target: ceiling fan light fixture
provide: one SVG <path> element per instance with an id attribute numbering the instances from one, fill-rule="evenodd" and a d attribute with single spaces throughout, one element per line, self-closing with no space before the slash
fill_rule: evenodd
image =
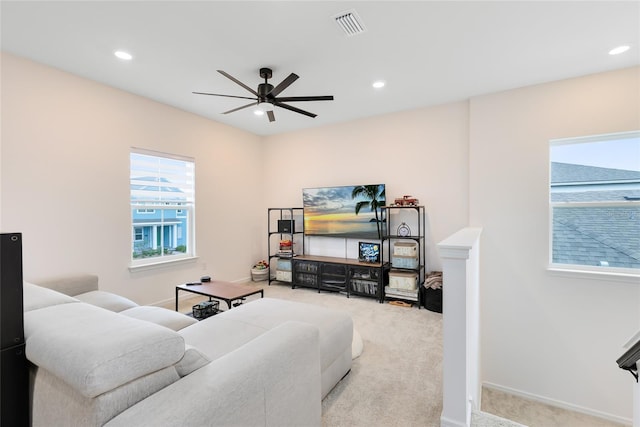
<path id="1" fill-rule="evenodd" d="M 267 111 L 271 111 L 275 108 L 273 104 L 269 102 L 263 101 L 264 102 L 259 102 L 257 106 L 256 105 L 256 114 L 261 115 L 267 112 Z M 261 113 L 257 113 L 258 111 Z"/>
<path id="2" fill-rule="evenodd" d="M 617 55 L 625 52 L 629 50 L 631 46 L 627 45 L 621 45 L 623 46 L 619 46 L 613 49 L 608 52 L 611 55 Z"/>
<path id="3" fill-rule="evenodd" d="M 114 50 L 114 55 L 118 58 L 124 60 L 130 60 L 134 57 L 131 54 L 125 51 L 121 50 L 116 50 L 115 52 Z"/>

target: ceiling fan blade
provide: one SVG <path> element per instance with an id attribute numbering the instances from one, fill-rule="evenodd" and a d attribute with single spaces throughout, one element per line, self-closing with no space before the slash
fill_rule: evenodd
<path id="1" fill-rule="evenodd" d="M 228 114 L 242 109 L 257 105 L 258 103 L 257 101 L 234 109 L 221 113 L 223 114 Z"/>
<path id="2" fill-rule="evenodd" d="M 275 102 L 274 105 L 275 105 L 282 108 L 295 112 L 314 118 L 318 115 L 308 112 L 292 106 L 278 102 Z"/>
<path id="3" fill-rule="evenodd" d="M 275 116 L 273 110 L 268 110 L 267 113 L 269 120 L 269 122 L 274 122 L 275 120 Z"/>
<path id="4" fill-rule="evenodd" d="M 287 77 L 280 83 L 270 91 L 267 95 L 270 98 L 274 98 L 296 80 L 300 77 L 294 73 L 292 73 Z"/>
<path id="5" fill-rule="evenodd" d="M 276 98 L 275 101 L 280 102 L 287 102 L 310 101 L 329 101 L 334 100 L 334 96 L 300 96 L 296 97 L 284 97 Z"/>
<path id="6" fill-rule="evenodd" d="M 253 89 L 238 80 L 224 71 L 222 70 L 217 70 L 218 72 L 244 88 L 255 95 L 258 96 L 257 92 Z"/>
<path id="7" fill-rule="evenodd" d="M 192 92 L 193 94 L 206 95 L 217 96 L 234 98 L 247 99 L 254 100 L 257 98 L 250 97 L 236 96 L 230 95 L 216 94 L 210 93 L 196 92 Z"/>

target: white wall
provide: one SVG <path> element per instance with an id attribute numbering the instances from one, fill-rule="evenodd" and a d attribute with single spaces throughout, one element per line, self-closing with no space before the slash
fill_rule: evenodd
<path id="1" fill-rule="evenodd" d="M 255 189 L 262 177 L 261 146 L 259 137 L 179 110 L 7 54 L 2 54 L 2 143 L 1 174 L 2 232 L 23 232 L 24 277 L 29 280 L 72 273 L 86 272 L 99 274 L 101 287 L 127 296 L 141 303 L 155 302 L 172 298 L 176 284 L 197 279 L 204 273 L 226 280 L 237 280 L 249 277 L 251 265 L 261 256 L 260 240 L 255 240 L 265 216 L 253 208 L 253 201 L 262 197 Z M 175 267 L 132 273 L 128 269 L 130 249 L 129 176 L 129 151 L 132 146 L 195 157 L 196 166 L 196 209 L 198 261 Z"/>
<path id="2" fill-rule="evenodd" d="M 247 279 L 251 263 L 266 256 L 266 207 L 302 206 L 301 188 L 334 185 L 386 183 L 388 199 L 410 193 L 428 207 L 428 268 L 442 268 L 434 244 L 468 225 L 483 227 L 481 266 L 483 380 L 516 392 L 618 419 L 631 419 L 631 378 L 614 364 L 623 344 L 640 326 L 640 287 L 636 284 L 555 277 L 546 272 L 548 244 L 548 139 L 640 129 L 638 69 L 625 70 L 505 92 L 433 108 L 425 108 L 284 135 L 262 138 L 32 62 L 2 54 L 2 71 L 0 185 L 1 231 L 23 231 L 25 279 L 86 271 L 101 275 L 101 287 L 145 303 L 173 298 L 174 285 L 207 273 L 225 280 Z M 134 274 L 127 269 L 130 247 L 128 156 L 132 145 L 196 158 L 198 263 Z"/>
<path id="3" fill-rule="evenodd" d="M 266 138 L 264 185 L 270 207 L 302 206 L 302 189 L 308 187 L 375 184 L 385 183 L 387 201 L 408 194 L 415 196 L 426 207 L 427 223 L 427 265 L 429 270 L 441 270 L 441 263 L 435 244 L 466 225 L 468 220 L 468 102 L 460 102 L 434 108 L 425 108 Z M 344 256 L 340 251 L 323 255 Z"/>
<path id="4" fill-rule="evenodd" d="M 640 283 L 560 277 L 547 273 L 549 239 L 548 186 L 548 143 L 550 139 L 635 130 L 640 128 L 639 68 L 634 68 L 472 98 L 470 109 L 470 224 L 483 227 L 481 263 L 482 335 L 483 379 L 487 382 L 536 398 L 583 409 L 621 421 L 632 417 L 632 382 L 629 375 L 617 368 L 615 361 L 622 353 L 622 346 L 637 330 L 640 319 Z"/>

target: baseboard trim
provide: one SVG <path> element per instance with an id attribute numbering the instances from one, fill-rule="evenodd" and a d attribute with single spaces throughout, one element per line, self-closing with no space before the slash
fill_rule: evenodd
<path id="1" fill-rule="evenodd" d="M 455 421 L 441 415 L 440 419 L 441 423 L 440 422 L 440 427 L 466 427 L 465 423 L 461 423 L 457 421 Z"/>
<path id="2" fill-rule="evenodd" d="M 542 396 L 503 386 L 489 382 L 483 382 L 483 387 L 510 394 L 526 399 L 532 400 L 544 404 L 592 416 L 606 420 L 630 426 L 632 425 L 632 419 L 619 416 L 573 404 L 559 400 L 549 398 Z"/>

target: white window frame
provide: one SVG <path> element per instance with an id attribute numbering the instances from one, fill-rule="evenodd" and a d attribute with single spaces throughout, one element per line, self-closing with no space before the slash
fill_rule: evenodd
<path id="1" fill-rule="evenodd" d="M 168 202 L 160 200 L 147 200 L 139 199 L 135 201 L 130 196 L 130 226 L 133 231 L 130 249 L 134 248 L 135 238 L 135 228 L 139 227 L 150 226 L 162 228 L 171 225 L 171 223 L 164 224 L 165 217 L 161 215 L 160 223 L 134 223 L 133 211 L 137 211 L 140 214 L 161 213 L 165 211 L 176 211 L 175 217 L 182 219 L 186 218 L 187 229 L 185 230 L 187 243 L 185 253 L 166 254 L 162 250 L 159 256 L 143 258 L 134 258 L 131 249 L 129 270 L 145 269 L 177 262 L 190 262 L 196 260 L 195 199 L 195 159 L 188 157 L 137 148 L 131 148 L 130 154 L 137 154 L 192 163 L 191 175 L 186 178 L 192 184 L 184 190 L 188 194 L 184 202 Z M 163 236 L 160 235 L 161 244 L 158 246 L 162 247 Z M 130 164 L 130 175 L 134 166 Z M 177 211 L 181 211 L 181 215 L 177 215 Z M 176 230 L 175 235 L 180 234 Z M 130 184 L 133 178 L 130 177 Z"/>
<path id="2" fill-rule="evenodd" d="M 547 270 L 552 274 L 567 277 L 575 277 L 589 279 L 601 279 L 637 283 L 640 278 L 640 268 L 627 268 L 604 266 L 593 266 L 578 264 L 553 263 L 553 244 L 554 240 L 553 229 L 553 214 L 554 208 L 566 208 L 575 207 L 579 208 L 600 207 L 631 206 L 640 206 L 640 201 L 631 200 L 622 202 L 605 201 L 601 202 L 552 202 L 551 197 L 551 147 L 574 143 L 585 143 L 620 139 L 625 138 L 640 138 L 640 131 L 633 131 L 610 134 L 558 139 L 551 140 L 549 144 L 549 181 L 547 186 L 549 194 L 549 230 L 548 265 Z"/>

